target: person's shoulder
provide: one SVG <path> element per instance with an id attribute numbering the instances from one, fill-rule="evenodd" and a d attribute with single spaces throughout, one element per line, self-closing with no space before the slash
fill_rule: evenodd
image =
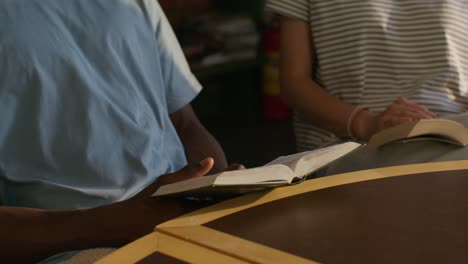
<path id="1" fill-rule="evenodd" d="M 150 21 L 152 29 L 155 30 L 158 28 L 161 22 L 165 22 L 166 20 L 164 12 L 158 1 L 154 0 L 126 0 L 129 5 L 139 9 L 144 16 Z"/>
<path id="2" fill-rule="evenodd" d="M 159 1 L 151 0 L 126 0 L 131 4 L 137 6 L 145 13 L 146 13 L 150 16 L 155 15 L 160 15 L 164 12 L 163 11 L 159 3 Z"/>
<path id="3" fill-rule="evenodd" d="M 298 20 L 305 21 L 309 21 L 309 16 L 310 2 L 307 0 L 266 0 L 265 7 L 265 12 L 272 13 L 278 15 L 287 17 Z"/>

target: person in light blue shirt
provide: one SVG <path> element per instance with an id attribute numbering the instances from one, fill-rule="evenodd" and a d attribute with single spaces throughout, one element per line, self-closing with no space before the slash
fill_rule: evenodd
<path id="1" fill-rule="evenodd" d="M 158 223 L 176 216 L 188 210 L 183 202 L 167 201 L 146 198 L 160 185 L 206 174 L 227 168 L 226 159 L 218 143 L 200 123 L 189 104 L 202 88 L 192 74 L 164 14 L 156 0 L 31 0 L 25 1 L 5 0 L 0 3 L 0 199 L 0 232 L 4 238 L 0 245 L 1 263 L 31 261 L 37 261 L 62 251 L 102 246 L 118 246 L 131 241 L 148 232 Z"/>

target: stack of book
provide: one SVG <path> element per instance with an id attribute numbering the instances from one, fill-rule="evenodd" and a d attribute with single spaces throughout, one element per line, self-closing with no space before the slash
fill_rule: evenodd
<path id="1" fill-rule="evenodd" d="M 213 28 L 213 33 L 216 37 L 223 45 L 223 53 L 230 61 L 249 59 L 255 58 L 257 55 L 258 47 L 260 40 L 260 36 L 253 21 L 249 18 L 245 16 L 239 16 L 235 17 L 227 17 L 220 20 Z"/>
<path id="2" fill-rule="evenodd" d="M 253 59 L 257 57 L 258 50 L 261 37 L 256 25 L 252 19 L 246 15 L 230 15 L 215 14 L 207 16 L 195 18 L 188 22 L 179 30 L 178 35 L 183 48 L 190 63 L 193 68 L 210 66 L 237 61 Z"/>

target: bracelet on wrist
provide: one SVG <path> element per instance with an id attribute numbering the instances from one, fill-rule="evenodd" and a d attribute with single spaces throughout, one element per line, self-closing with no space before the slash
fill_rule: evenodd
<path id="1" fill-rule="evenodd" d="M 367 111 L 368 109 L 368 107 L 360 106 L 355 106 L 348 117 L 346 127 L 347 135 L 353 140 L 358 140 L 358 138 L 354 135 L 353 130 L 353 122 L 358 114 L 362 111 Z"/>

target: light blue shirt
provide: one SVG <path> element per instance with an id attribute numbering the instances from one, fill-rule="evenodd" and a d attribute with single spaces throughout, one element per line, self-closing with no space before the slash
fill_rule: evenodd
<path id="1" fill-rule="evenodd" d="M 186 164 L 183 148 L 168 115 L 186 105 L 197 95 L 201 88 L 189 69 L 174 35 L 157 1 L 151 0 L 1 0 L 0 6 L 0 198 L 4 205 L 41 208 L 82 208 L 93 207 L 126 199 L 134 195 L 156 180 L 159 175 L 178 170 Z"/>

